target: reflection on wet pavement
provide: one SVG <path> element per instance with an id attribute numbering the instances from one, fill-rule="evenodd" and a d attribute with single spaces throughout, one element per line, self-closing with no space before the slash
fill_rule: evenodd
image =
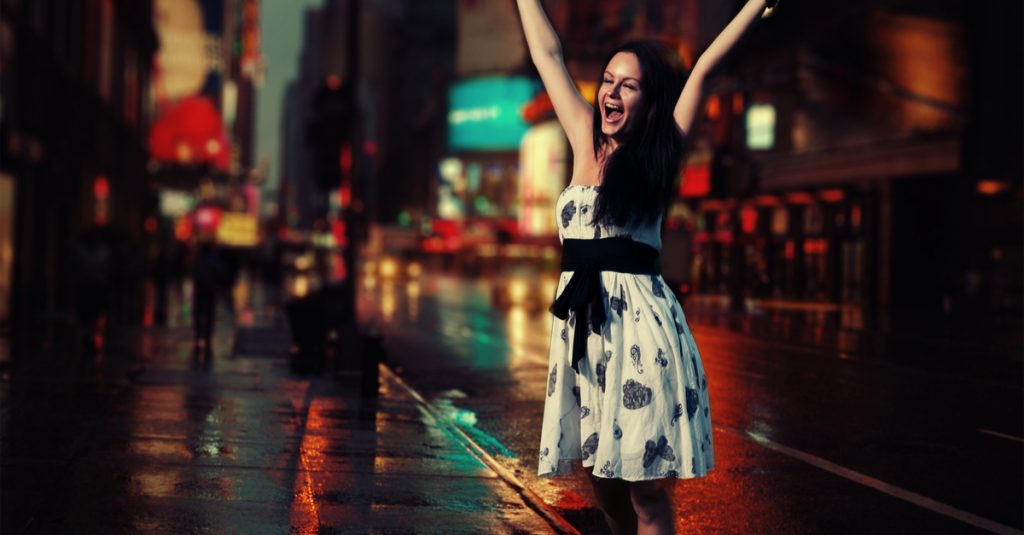
<path id="1" fill-rule="evenodd" d="M 1000 474 L 1020 472 L 1020 447 L 1011 452 L 999 439 L 980 439 L 979 427 L 1013 430 L 1008 436 L 1021 437 L 1020 387 L 974 374 L 949 373 L 845 353 L 843 335 L 863 341 L 855 329 L 858 317 L 845 318 L 843 331 L 824 317 L 778 313 L 766 317 L 708 316 L 684 304 L 707 372 L 713 417 L 716 469 L 706 478 L 681 481 L 674 486 L 678 532 L 765 533 L 872 532 L 948 532 L 966 528 L 964 524 L 764 447 L 751 438 L 751 433 L 1009 526 L 1019 525 L 1021 486 Z M 536 479 L 536 448 L 543 405 L 551 316 L 544 310 L 521 305 L 495 306 L 495 280 L 465 279 L 443 273 L 428 273 L 419 280 L 415 317 L 405 312 L 414 305 L 399 300 L 382 329 L 391 360 L 427 398 L 475 414 L 475 427 L 495 440 L 484 448 L 523 479 L 546 502 L 555 506 L 584 533 L 605 530 L 583 470 L 568 478 Z M 363 318 L 374 318 L 377 295 L 369 288 L 360 298 Z M 783 328 L 782 336 L 760 336 L 762 329 Z M 445 396 L 454 388 L 466 393 L 466 398 Z M 948 392 L 958 392 L 957 403 L 949 404 Z M 1000 498 L 984 498 L 997 486 Z"/>
<path id="2" fill-rule="evenodd" d="M 0 384 L 1 413 L 3 533 L 299 533 L 400 531 L 424 525 L 423 533 L 543 532 L 547 526 L 509 487 L 434 424 L 405 393 L 384 381 L 379 398 L 360 398 L 358 376 L 301 376 L 292 374 L 285 352 L 291 341 L 280 321 L 260 314 L 223 316 L 215 331 L 213 359 L 193 359 L 190 327 L 183 325 L 120 332 L 110 340 L 104 359 L 50 356 L 36 366 L 16 371 Z M 474 415 L 465 411 L 460 417 L 470 429 Z"/>

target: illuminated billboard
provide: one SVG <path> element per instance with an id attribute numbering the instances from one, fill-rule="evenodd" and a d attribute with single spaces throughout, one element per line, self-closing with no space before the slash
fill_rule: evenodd
<path id="1" fill-rule="evenodd" d="M 567 182 L 569 154 L 568 142 L 559 124 L 555 119 L 534 126 L 523 139 L 520 152 L 518 200 L 519 206 L 518 229 L 521 234 L 529 236 L 557 236 L 554 210 L 555 202 Z"/>
<path id="2" fill-rule="evenodd" d="M 532 78 L 507 76 L 493 76 L 467 80 L 453 85 L 449 92 L 448 145 L 450 151 L 496 151 L 517 150 L 523 137 L 530 126 L 523 118 L 523 109 L 541 88 L 540 81 Z"/>

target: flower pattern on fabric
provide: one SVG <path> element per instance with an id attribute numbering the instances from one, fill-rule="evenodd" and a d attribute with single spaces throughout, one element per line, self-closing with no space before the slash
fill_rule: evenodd
<path id="1" fill-rule="evenodd" d="M 617 296 L 612 296 L 610 299 L 610 308 L 614 311 L 618 313 L 621 318 L 623 311 L 627 309 L 627 304 L 624 299 Z"/>
<path id="2" fill-rule="evenodd" d="M 676 404 L 672 417 L 670 421 L 670 425 L 674 425 L 679 419 L 683 414 L 683 406 L 680 402 L 680 404 Z"/>
<path id="3" fill-rule="evenodd" d="M 645 450 L 643 458 L 643 466 L 646 468 L 655 462 L 659 457 L 667 461 L 675 461 L 674 451 L 668 443 L 666 438 L 663 434 L 656 443 L 651 440 L 646 441 L 645 446 Z"/>
<path id="4" fill-rule="evenodd" d="M 665 298 L 663 286 L 657 275 L 651 275 L 652 288 L 652 292 L 655 297 L 661 298 Z"/>
<path id="5" fill-rule="evenodd" d="M 687 417 L 692 419 L 693 415 L 696 411 L 699 403 L 698 394 L 696 390 L 690 387 L 686 387 L 686 403 Z"/>
<path id="6" fill-rule="evenodd" d="M 634 366 L 638 374 L 643 374 L 644 370 L 643 366 L 641 362 L 641 351 L 639 346 L 634 344 L 630 350 L 630 356 Z"/>
<path id="7" fill-rule="evenodd" d="M 639 382 L 629 379 L 623 386 L 623 406 L 628 409 L 633 410 L 642 408 L 650 404 L 653 398 L 653 391 Z"/>
<path id="8" fill-rule="evenodd" d="M 568 343 L 568 338 L 567 329 L 563 327 L 560 334 L 560 337 L 564 343 Z"/>
<path id="9" fill-rule="evenodd" d="M 586 459 L 597 451 L 599 438 L 599 434 L 595 432 L 590 435 L 582 445 L 583 459 Z"/>
<path id="10" fill-rule="evenodd" d="M 586 337 L 586 356 L 577 372 L 569 368 L 573 346 L 571 329 L 584 328 L 573 314 L 565 321 L 553 317 L 550 341 L 548 386 L 537 468 L 540 476 L 564 473 L 580 462 L 594 476 L 634 481 L 658 479 L 702 477 L 715 468 L 706 378 L 697 348 L 676 295 L 660 275 L 601 272 L 600 289 L 606 320 L 596 331 L 601 335 Z M 622 238 L 642 242 L 660 250 L 661 221 L 628 228 L 593 222 L 598 188 L 570 186 L 559 195 L 554 214 L 560 240 Z M 572 273 L 565 272 L 560 275 L 558 293 L 568 282 Z M 597 436 L 615 441 L 598 451 Z M 690 464 L 683 462 L 683 455 L 692 455 Z"/>
<path id="11" fill-rule="evenodd" d="M 574 201 L 569 201 L 563 208 L 561 212 L 561 220 L 563 228 L 567 228 L 572 220 L 576 213 L 576 206 Z"/>
<path id="12" fill-rule="evenodd" d="M 658 348 L 657 354 L 655 358 L 655 362 L 664 368 L 668 366 L 668 361 L 665 357 L 664 349 Z"/>

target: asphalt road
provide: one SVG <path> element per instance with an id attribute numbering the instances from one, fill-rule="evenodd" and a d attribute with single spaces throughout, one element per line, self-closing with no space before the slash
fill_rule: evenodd
<path id="1" fill-rule="evenodd" d="M 674 488 L 677 529 L 682 533 L 1020 533 L 1024 522 L 1024 424 L 1021 377 L 994 379 L 766 340 L 698 324 L 691 325 L 708 374 L 717 468 L 706 478 L 678 482 Z M 374 281 L 360 291 L 361 320 L 379 325 L 391 365 L 437 407 L 441 408 L 484 448 L 517 473 L 538 494 L 584 532 L 597 532 L 604 528 L 582 469 L 573 476 L 549 479 L 536 477 L 536 455 L 547 374 L 547 346 L 552 318 L 541 305 L 496 307 L 492 282 L 428 274 L 415 281 Z"/>

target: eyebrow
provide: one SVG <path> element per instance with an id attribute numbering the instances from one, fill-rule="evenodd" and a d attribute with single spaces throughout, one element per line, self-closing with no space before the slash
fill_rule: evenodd
<path id="1" fill-rule="evenodd" d="M 639 79 L 632 77 L 627 76 L 625 77 L 621 77 L 626 80 L 631 80 L 635 81 L 639 83 Z M 609 71 L 605 71 L 604 74 L 606 76 L 610 76 L 614 77 L 614 75 Z"/>

